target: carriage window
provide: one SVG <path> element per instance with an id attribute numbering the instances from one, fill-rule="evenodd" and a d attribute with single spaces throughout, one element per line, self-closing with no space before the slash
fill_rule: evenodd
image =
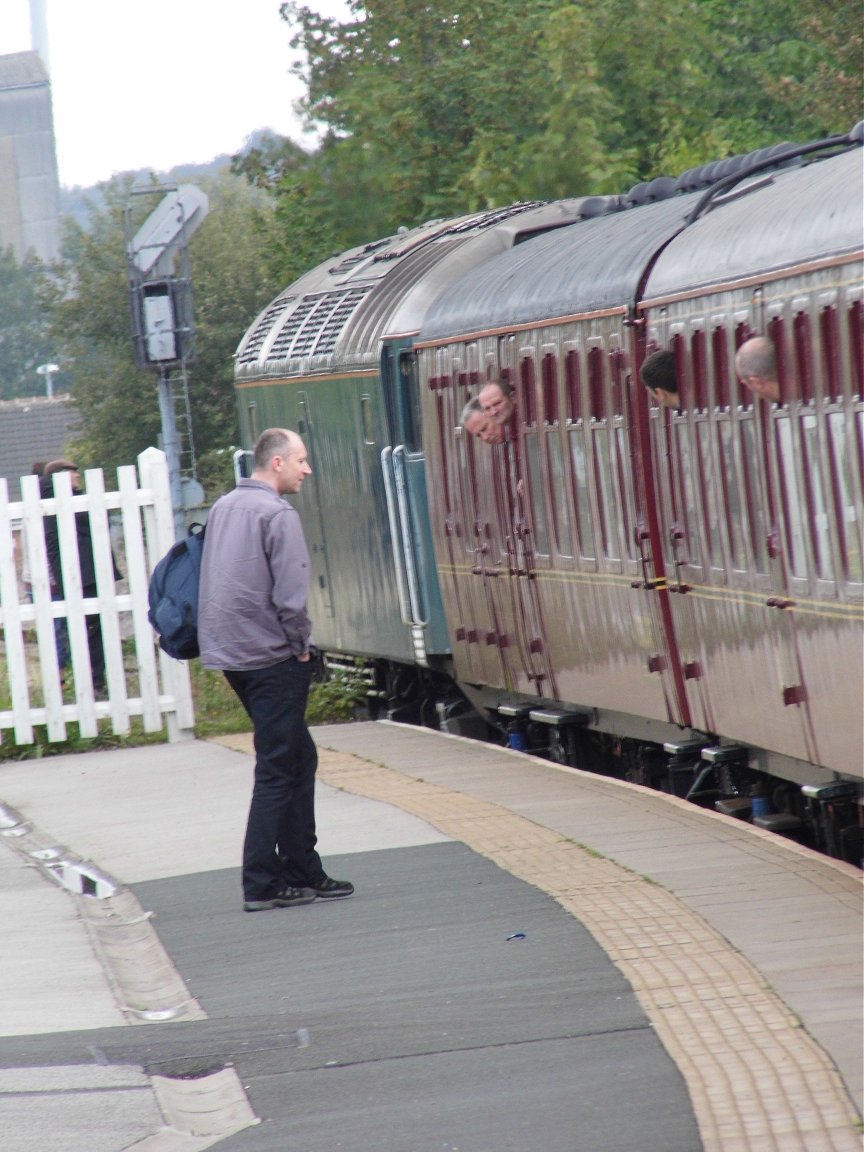
<path id="1" fill-rule="evenodd" d="M 733 359 L 733 369 L 730 373 L 731 386 L 734 388 L 733 395 L 737 397 L 735 403 L 745 409 L 753 407 L 754 394 L 740 382 L 734 369 L 734 357 Z M 740 322 L 735 329 L 734 345 L 736 352 L 751 335 L 750 330 L 746 324 Z"/>
<path id="2" fill-rule="evenodd" d="M 560 429 L 557 424 L 547 430 L 546 439 L 549 468 L 549 494 L 556 545 L 560 554 L 568 557 L 573 555 L 573 542 L 567 493 L 566 469 Z"/>
<path id="3" fill-rule="evenodd" d="M 557 366 L 556 357 L 552 354 L 545 354 L 542 363 L 543 413 L 545 423 L 550 425 L 558 423 L 557 380 Z"/>
<path id="4" fill-rule="evenodd" d="M 589 498 L 588 463 L 584 430 L 582 424 L 569 430 L 570 458 L 578 538 L 580 555 L 588 559 L 596 559 L 596 548 L 593 532 L 593 523 Z"/>
<path id="5" fill-rule="evenodd" d="M 610 559 L 620 559 L 617 529 L 617 505 L 614 478 L 614 465 L 612 449 L 611 430 L 607 425 L 607 401 L 605 388 L 604 355 L 601 348 L 593 347 L 588 354 L 588 376 L 592 426 L 592 435 L 595 489 L 599 514 L 601 534 L 604 555 Z"/>
<path id="6" fill-rule="evenodd" d="M 780 393 L 789 398 L 799 398 L 805 403 L 810 403 L 814 400 L 815 391 L 812 367 L 812 345 L 810 323 L 810 317 L 805 313 L 800 313 L 795 316 L 793 324 L 794 352 L 794 368 L 789 385 L 789 392 Z"/>
<path id="7" fill-rule="evenodd" d="M 600 514 L 600 523 L 604 554 L 610 559 L 619 559 L 619 552 L 615 519 L 615 499 L 612 481 L 612 466 L 609 435 L 606 429 L 602 428 L 594 431 L 594 455 L 596 490 Z"/>
<path id="8" fill-rule="evenodd" d="M 831 533 L 828 501 L 819 464 L 821 456 L 817 423 L 817 417 L 811 413 L 805 413 L 802 418 L 803 475 L 816 575 L 826 580 L 833 577 L 833 566 L 831 562 Z"/>
<path id="9" fill-rule="evenodd" d="M 730 392 L 729 388 L 730 376 L 730 369 L 726 336 L 726 329 L 717 326 L 712 333 L 714 404 L 717 409 L 728 410 L 730 403 Z"/>
<path id="10" fill-rule="evenodd" d="M 363 442 L 365 446 L 374 446 L 376 442 L 374 432 L 374 414 L 373 403 L 371 395 L 367 393 L 363 393 L 360 397 L 360 408 L 361 426 L 363 437 Z"/>
<path id="11" fill-rule="evenodd" d="M 830 448 L 835 491 L 835 500 L 841 561 L 844 566 L 844 576 L 850 583 L 861 584 L 864 580 L 864 548 L 862 544 L 862 524 L 859 517 L 854 496 L 854 459 L 855 453 L 854 440 L 844 414 L 836 412 L 828 415 L 828 436 Z"/>
<path id="12" fill-rule="evenodd" d="M 588 371 L 590 406 L 590 417 L 596 421 L 604 420 L 607 414 L 604 384 L 603 355 L 601 348 L 594 347 L 588 352 Z"/>
<path id="13" fill-rule="evenodd" d="M 476 511 L 474 505 L 474 498 L 476 486 L 473 454 L 474 438 L 461 433 L 456 437 L 456 446 L 458 474 L 460 480 L 462 500 L 463 544 L 466 551 L 470 553 L 474 551 L 474 534 L 468 528 L 476 519 Z"/>
<path id="14" fill-rule="evenodd" d="M 685 410 L 691 402 L 692 392 L 685 367 L 686 344 L 682 335 L 677 334 L 672 337 L 669 350 L 673 353 L 675 360 L 679 394 L 678 399 L 679 410 Z"/>
<path id="15" fill-rule="evenodd" d="M 819 315 L 820 341 L 824 379 L 824 395 L 839 400 L 843 395 L 837 310 L 833 307 L 825 307 Z"/>
<path id="16" fill-rule="evenodd" d="M 565 361 L 565 381 L 568 416 L 572 426 L 568 429 L 571 481 L 576 517 L 575 525 L 579 554 L 588 559 L 596 559 L 596 552 L 589 498 L 588 473 L 585 433 L 583 425 L 583 405 L 581 364 L 578 349 L 569 349 Z"/>
<path id="17" fill-rule="evenodd" d="M 692 333 L 691 346 L 691 377 L 694 408 L 699 411 L 705 411 L 708 407 L 708 378 L 706 342 L 704 332 L 697 330 Z"/>
<path id="18" fill-rule="evenodd" d="M 565 362 L 565 380 L 569 419 L 575 423 L 582 420 L 582 395 L 581 368 L 577 350 L 568 350 Z"/>
<path id="19" fill-rule="evenodd" d="M 521 392 L 520 401 L 522 413 L 522 422 L 527 426 L 535 426 L 537 421 L 537 409 L 536 386 L 534 363 L 532 359 L 526 357 L 520 363 L 520 374 Z"/>
<path id="20" fill-rule="evenodd" d="M 780 497 L 786 533 L 787 561 L 791 576 L 802 578 L 808 574 L 804 534 L 804 518 L 806 513 L 805 496 L 800 490 L 796 470 L 796 458 L 789 417 L 784 417 L 776 421 L 775 432 L 780 478 Z"/>
<path id="21" fill-rule="evenodd" d="M 252 401 L 247 404 L 248 424 L 251 444 L 257 442 L 260 435 L 257 405 L 256 401 Z"/>
<path id="22" fill-rule="evenodd" d="M 773 342 L 776 355 L 777 377 L 781 403 L 785 403 L 791 394 L 790 385 L 790 379 L 791 371 L 787 353 L 785 337 L 785 327 L 782 317 L 775 317 L 769 322 L 767 334 Z"/>
<path id="23" fill-rule="evenodd" d="M 672 433 L 674 445 L 671 459 L 678 496 L 679 523 L 685 543 L 679 546 L 679 554 L 685 563 L 697 566 L 701 565 L 701 546 L 696 534 L 696 526 L 698 519 L 694 481 L 694 468 L 689 446 L 689 425 L 681 422 L 672 424 Z"/>
<path id="24" fill-rule="evenodd" d="M 436 414 L 436 424 L 439 435 L 439 444 L 440 458 L 442 462 L 442 482 L 445 511 L 448 516 L 452 514 L 452 504 L 450 478 L 448 463 L 451 455 L 446 435 L 448 424 L 445 412 L 445 393 L 436 390 L 435 394 Z"/>
<path id="25" fill-rule="evenodd" d="M 767 533 L 764 500 L 761 490 L 759 462 L 761 455 L 757 450 L 757 429 L 752 419 L 748 419 L 739 425 L 741 436 L 740 442 L 743 477 L 743 488 L 746 501 L 750 534 L 750 545 L 752 550 L 756 572 L 763 574 L 767 573 L 767 556 L 766 541 Z"/>
<path id="26" fill-rule="evenodd" d="M 400 382 L 400 394 L 402 399 L 403 433 L 403 441 L 408 452 L 418 452 L 422 450 L 420 398 L 417 376 L 415 356 L 409 352 L 401 352 L 399 358 Z"/>
<path id="27" fill-rule="evenodd" d="M 627 529 L 636 524 L 636 517 L 630 463 L 631 459 L 626 429 L 620 417 L 614 432 L 617 461 L 617 473 L 620 515 L 619 524 L 623 522 L 624 528 L 623 535 L 626 549 L 630 559 L 635 559 L 637 546 L 634 533 Z"/>
<path id="28" fill-rule="evenodd" d="M 742 571 L 746 569 L 746 551 L 744 533 L 744 510 L 742 500 L 742 487 L 737 482 L 737 469 L 734 451 L 733 428 L 727 419 L 717 424 L 717 430 L 723 499 L 725 514 L 726 531 L 730 546 L 730 557 L 733 568 Z"/>
<path id="29" fill-rule="evenodd" d="M 722 568 L 724 563 L 721 533 L 720 500 L 722 493 L 721 483 L 717 468 L 714 463 L 711 448 L 711 424 L 704 420 L 696 426 L 698 449 L 698 459 L 696 463 L 698 469 L 704 519 L 704 525 L 709 561 L 712 567 Z"/>
<path id="30" fill-rule="evenodd" d="M 545 502 L 538 436 L 536 428 L 525 431 L 523 442 L 527 465 L 531 512 L 530 522 L 533 534 L 534 549 L 539 554 L 550 555 L 549 533 Z"/>
<path id="31" fill-rule="evenodd" d="M 850 355 L 853 393 L 860 398 L 862 392 L 862 378 L 864 354 L 864 305 L 861 300 L 855 300 L 849 310 Z"/>

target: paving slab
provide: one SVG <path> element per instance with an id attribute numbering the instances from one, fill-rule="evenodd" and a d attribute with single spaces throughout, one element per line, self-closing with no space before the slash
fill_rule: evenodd
<path id="1" fill-rule="evenodd" d="M 201 1014 L 155 1024 L 124 1012 L 105 953 L 96 948 L 86 897 L 65 892 L 0 836 L 0 901 L 21 926 L 17 940 L 0 938 L 0 966 L 35 942 L 15 981 L 47 984 L 51 970 L 48 919 L 67 946 L 69 987 L 88 980 L 120 1016 L 79 1018 L 64 996 L 42 1016 L 25 1008 L 0 1040 L 0 1069 L 96 1069 L 92 1086 L 60 1085 L 43 1111 L 62 1131 L 65 1099 L 70 1123 L 56 1152 L 120 1152 L 130 1146 L 129 1111 L 143 1107 L 157 1128 L 137 1143 L 135 1152 L 194 1152 L 216 1145 L 225 1152 L 285 1152 L 289 1149 L 461 1150 L 698 1152 L 860 1152 L 860 873 L 743 824 L 639 788 L 443 734 L 382 723 L 320 728 L 320 847 L 331 872 L 359 881 L 355 899 L 252 916 L 240 913 L 237 861 L 251 782 L 250 738 L 98 753 L 0 767 L 0 804 L 16 808 L 52 843 L 93 862 L 124 886 L 114 902 L 133 901 Z M 230 1091 L 211 1089 L 250 1111 L 215 1137 L 185 1135 L 174 1126 L 208 1110 L 205 1086 L 223 1073 L 234 1077 Z M 116 1100 L 99 1145 L 81 1142 L 75 1119 L 88 1092 Z M 45 1101 L 0 1080 L 0 1106 L 9 1105 L 19 1123 Z M 155 1088 L 200 1084 L 202 1098 L 173 1110 Z M 103 1068 L 130 1070 L 141 1082 L 106 1086 L 97 1079 Z M 45 1131 L 35 1126 L 16 1152 L 45 1152 Z"/>

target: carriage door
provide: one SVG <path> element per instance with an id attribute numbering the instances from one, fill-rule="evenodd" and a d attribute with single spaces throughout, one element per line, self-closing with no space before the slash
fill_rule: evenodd
<path id="1" fill-rule="evenodd" d="M 477 484 L 473 469 L 477 462 L 460 422 L 465 389 L 459 386 L 460 364 L 454 363 L 451 349 L 446 346 L 427 352 L 431 360 L 428 387 L 432 397 L 428 427 L 430 431 L 429 451 L 438 563 L 441 590 L 451 628 L 452 651 L 456 678 L 464 681 L 501 685 L 501 678 L 495 655 L 495 632 L 484 599 L 473 585 L 479 547 L 475 535 L 478 514 L 471 498 L 484 487 Z"/>
<path id="2" fill-rule="evenodd" d="M 298 509 L 302 506 L 304 531 L 310 556 L 313 578 L 310 594 L 310 615 L 315 619 L 334 619 L 335 615 L 333 606 L 326 536 L 322 514 L 319 487 L 321 480 L 319 469 L 323 464 L 311 412 L 308 393 L 301 390 L 298 394 L 298 409 L 297 430 L 307 448 L 312 474 L 303 482 L 302 503 L 298 501 Z"/>
<path id="3" fill-rule="evenodd" d="M 538 546 L 543 555 L 539 563 L 549 566 L 548 527 L 540 454 L 537 389 L 532 348 L 521 350 L 517 379 L 511 362 L 513 339 L 505 338 L 499 342 L 499 363 L 497 369 L 493 359 L 487 365 L 487 375 L 515 388 L 516 414 L 509 424 L 505 443 L 481 447 L 487 467 L 486 500 L 478 491 L 475 502 L 478 508 L 492 509 L 483 516 L 485 559 L 474 571 L 484 581 L 495 622 L 496 643 L 506 670 L 508 684 L 526 694 L 555 698 L 556 688 L 548 653 L 537 586 Z"/>
<path id="4" fill-rule="evenodd" d="M 605 570 L 611 574 L 629 573 L 633 625 L 641 639 L 645 669 L 660 687 L 667 717 L 672 723 L 688 726 L 691 722 L 666 584 L 658 512 L 653 493 L 653 459 L 648 426 L 647 393 L 640 383 L 635 393 L 628 367 L 630 361 L 619 332 L 611 331 L 604 337 L 591 335 L 587 340 L 588 412 L 598 530 L 597 551 Z"/>
<path id="5" fill-rule="evenodd" d="M 382 452 L 381 457 L 396 568 L 399 599 L 403 622 L 410 627 L 415 658 L 423 664 L 427 653 L 448 653 L 449 645 L 435 566 L 427 499 L 426 462 L 422 439 L 419 389 L 416 357 L 410 343 L 398 342 L 386 345 L 382 351 L 381 371 L 387 417 L 389 442 Z"/>
<path id="6" fill-rule="evenodd" d="M 755 403 L 757 428 L 765 461 L 766 500 L 769 519 L 767 539 L 768 567 L 773 592 L 764 603 L 773 618 L 782 705 L 787 708 L 794 706 L 802 726 L 808 760 L 820 763 L 805 680 L 794 609 L 798 598 L 807 597 L 817 578 L 831 575 L 826 494 L 817 465 L 820 455 L 817 439 L 822 415 L 814 401 L 814 375 L 809 317 L 803 310 L 796 318 L 791 332 L 787 332 L 781 315 L 768 322 L 768 334 L 775 344 L 781 401 L 777 405 L 761 400 Z"/>

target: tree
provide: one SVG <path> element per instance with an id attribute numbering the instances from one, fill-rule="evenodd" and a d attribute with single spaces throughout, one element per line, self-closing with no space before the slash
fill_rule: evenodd
<path id="1" fill-rule="evenodd" d="M 349 243 L 376 238 L 399 225 L 525 199 L 625 191 L 631 183 L 773 143 L 848 130 L 859 113 L 861 36 L 852 0 L 744 0 L 731 8 L 718 0 L 583 0 L 578 4 L 561 0 L 468 0 L 457 7 L 446 0 L 349 2 L 349 17 L 341 23 L 293 0 L 280 9 L 295 31 L 292 44 L 303 56 L 295 70 L 307 86 L 302 108 L 311 124 L 325 128 L 325 145 L 305 163 L 302 186 L 316 190 L 316 215 Z M 276 195 L 297 196 L 297 172 Z"/>
<path id="2" fill-rule="evenodd" d="M 53 362 L 58 354 L 53 350 L 48 328 L 48 318 L 40 302 L 40 288 L 48 274 L 44 266 L 36 262 L 18 263 L 11 249 L 0 249 L 0 400 L 45 393 L 45 381 L 38 376 L 36 369 L 41 365 Z M 64 386 L 63 373 L 54 383 L 58 390 Z"/>
<path id="3" fill-rule="evenodd" d="M 356 1 L 349 5 L 353 18 L 343 23 L 319 16 L 309 8 L 295 3 L 282 4 L 282 14 L 298 29 L 292 42 L 306 56 L 298 71 L 308 87 L 303 107 L 311 123 L 324 125 L 330 134 L 330 151 L 351 151 L 354 178 L 378 216 L 384 214 L 393 226 L 414 224 L 431 217 L 500 204 L 510 198 L 507 171 L 521 142 L 536 134 L 545 104 L 544 63 L 537 51 L 548 3 L 538 0 L 514 6 L 509 0 L 468 0 L 456 10 L 445 0 L 431 0 L 419 6 L 403 0 L 383 0 L 370 7 Z M 489 181 L 472 176 L 478 133 L 482 133 L 482 166 L 492 162 L 498 168 L 499 188 L 492 191 Z M 371 231 L 353 241 L 374 238 Z"/>
<path id="4" fill-rule="evenodd" d="M 76 221 L 66 221 L 60 275 L 46 298 L 54 338 L 71 370 L 73 397 L 82 414 L 83 430 L 74 451 L 83 464 L 109 467 L 132 463 L 143 449 L 158 442 L 161 426 L 157 398 L 157 372 L 136 367 L 124 252 L 127 233 L 137 227 L 141 220 L 126 221 L 132 181 L 121 176 L 103 187 L 105 206 L 92 211 L 86 228 Z M 210 183 L 201 182 L 210 199 L 210 214 L 192 239 L 190 249 L 197 335 L 197 357 L 189 372 L 192 426 L 197 455 L 236 442 L 237 426 L 233 386 L 233 353 L 252 319 L 281 286 L 263 266 L 262 255 L 272 240 L 273 208 L 268 198 L 239 178 L 226 173 Z M 155 204 L 149 197 L 137 197 L 136 214 L 146 216 Z"/>

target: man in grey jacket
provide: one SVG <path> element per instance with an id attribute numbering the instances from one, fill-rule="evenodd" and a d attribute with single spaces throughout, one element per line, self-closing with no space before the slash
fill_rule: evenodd
<path id="1" fill-rule="evenodd" d="M 317 852 L 314 801 L 317 750 L 304 720 L 312 669 L 311 623 L 308 615 L 309 559 L 299 515 L 283 497 L 298 492 L 311 471 L 302 439 L 292 431 L 276 428 L 263 432 L 254 449 L 253 474 L 213 505 L 208 518 L 200 581 L 198 631 L 202 664 L 222 671 L 253 723 L 256 758 L 254 785 L 243 850 L 242 880 L 245 911 L 253 912 L 352 895 L 352 884 L 327 877 Z"/>

